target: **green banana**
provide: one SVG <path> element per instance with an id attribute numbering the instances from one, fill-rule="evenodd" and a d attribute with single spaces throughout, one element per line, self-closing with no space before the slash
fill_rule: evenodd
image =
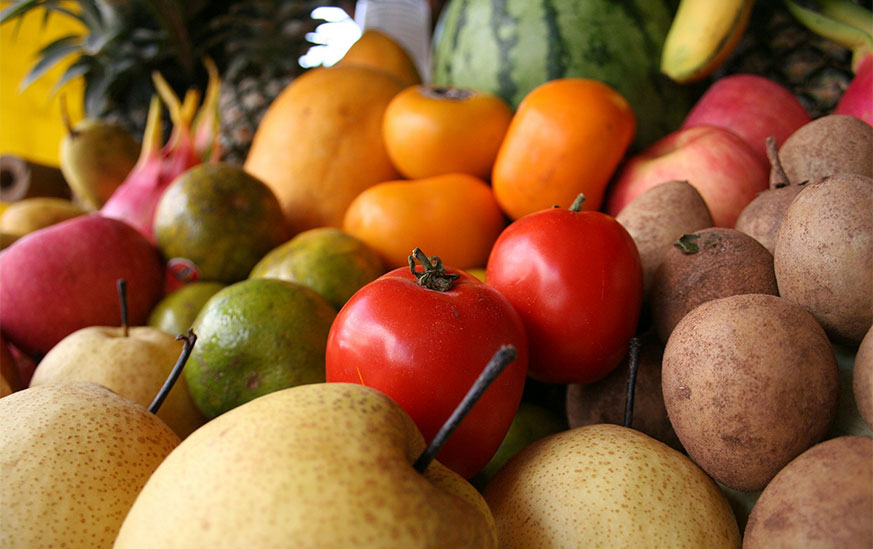
<path id="1" fill-rule="evenodd" d="M 798 21 L 806 27 L 817 34 L 844 46 L 853 52 L 852 66 L 855 71 L 865 56 L 873 54 L 873 12 L 862 7 L 848 0 L 820 0 L 816 3 L 818 9 L 807 8 L 792 0 L 785 0 L 787 8 Z"/>
<path id="2" fill-rule="evenodd" d="M 689 83 L 702 79 L 710 74 L 723 63 L 736 46 L 745 31 L 755 0 L 720 0 L 716 2 L 697 0 L 681 0 L 666 38 L 661 57 L 661 71 L 677 83 Z"/>

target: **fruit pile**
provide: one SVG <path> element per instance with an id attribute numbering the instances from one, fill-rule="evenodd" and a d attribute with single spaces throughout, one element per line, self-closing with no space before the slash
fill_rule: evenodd
<path id="1" fill-rule="evenodd" d="M 306 70 L 270 101 L 241 163 L 223 157 L 220 67 L 207 58 L 208 88 L 178 93 L 156 72 L 141 142 L 104 117 L 68 123 L 60 166 L 73 198 L 31 197 L 2 205 L 0 271 L 0 541 L 2 547 L 496 547 L 590 546 L 669 547 L 872 546 L 873 542 L 873 43 L 873 12 L 847 0 L 823 0 L 815 10 L 787 0 L 783 14 L 853 52 L 855 77 L 826 112 L 813 113 L 791 87 L 764 75 L 729 71 L 756 8 L 750 0 L 731 0 L 701 11 L 703 3 L 683 0 L 675 11 L 661 1 L 550 0 L 535 9 L 523 0 L 447 2 L 434 38 L 434 80 L 425 84 L 405 51 L 388 35 L 368 29 L 337 65 Z"/>

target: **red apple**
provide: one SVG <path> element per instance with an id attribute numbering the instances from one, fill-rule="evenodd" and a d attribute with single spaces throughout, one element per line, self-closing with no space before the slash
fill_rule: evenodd
<path id="1" fill-rule="evenodd" d="M 772 135 L 780 145 L 797 129 L 810 121 L 810 117 L 803 105 L 788 89 L 776 82 L 761 76 L 750 74 L 735 74 L 720 78 L 711 85 L 690 111 L 681 128 L 705 125 L 719 126 L 732 131 L 745 140 L 757 153 L 762 163 L 769 168 L 770 164 L 766 153 L 765 140 Z"/>
<path id="2" fill-rule="evenodd" d="M 45 353 L 65 336 L 83 327 L 94 325 L 119 325 L 121 317 L 116 282 L 120 277 L 127 281 L 128 320 L 131 325 L 144 325 L 151 309 L 162 295 L 164 280 L 164 264 L 157 249 L 133 227 L 121 221 L 92 214 L 78 217 L 26 235 L 4 250 L 0 257 L 0 329 L 9 342 L 25 353 L 38 356 Z"/>
<path id="3" fill-rule="evenodd" d="M 660 139 L 638 154 L 629 158 L 620 168 L 609 190 L 605 211 L 614 216 L 639 194 L 661 183 L 674 180 L 686 180 L 698 190 L 709 208 L 716 226 L 733 228 L 739 213 L 758 193 L 769 187 L 769 167 L 761 163 L 755 151 L 741 138 L 731 131 L 716 126 L 702 125 L 675 131 Z"/>

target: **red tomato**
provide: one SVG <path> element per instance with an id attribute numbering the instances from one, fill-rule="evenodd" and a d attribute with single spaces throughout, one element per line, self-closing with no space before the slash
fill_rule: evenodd
<path id="1" fill-rule="evenodd" d="M 353 382 L 376 388 L 392 398 L 407 411 L 429 443 L 481 373 L 492 356 L 502 345 L 515 345 L 517 357 L 488 388 L 439 453 L 437 459 L 467 479 L 478 472 L 493 456 L 508 430 L 520 401 L 527 373 L 527 342 L 523 324 L 516 311 L 498 291 L 466 273 L 448 268 L 447 272 L 457 276 L 443 292 L 423 286 L 409 268 L 397 268 L 357 291 L 340 311 L 329 332 L 326 356 L 326 377 L 328 382 Z"/>
<path id="2" fill-rule="evenodd" d="M 629 340 L 635 333 L 641 309 L 643 289 L 640 257 L 632 236 L 612 217 L 597 211 L 574 211 L 575 205 L 571 209 L 553 208 L 529 214 L 510 224 L 500 235 L 492 248 L 486 269 L 486 280 L 508 299 L 520 314 L 527 331 L 530 354 L 529 375 L 538 380 L 553 383 L 590 383 L 603 378 L 618 365 L 627 352 Z"/>

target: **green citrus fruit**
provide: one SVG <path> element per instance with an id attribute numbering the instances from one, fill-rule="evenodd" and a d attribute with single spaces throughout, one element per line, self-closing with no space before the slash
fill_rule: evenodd
<path id="1" fill-rule="evenodd" d="M 286 240 L 287 231 L 280 205 L 273 191 L 258 179 L 246 173 L 241 167 L 223 163 L 204 163 L 191 168 L 179 176 L 167 188 L 157 205 L 154 220 L 155 237 L 159 249 L 167 259 L 179 257 L 191 260 L 199 272 L 200 279 L 231 283 L 245 279 L 252 268 L 263 255 Z"/>
<path id="2" fill-rule="evenodd" d="M 325 381 L 325 354 L 328 331 L 337 311 L 316 292 L 300 284 L 276 279 L 253 279 L 235 283 L 217 292 L 203 307 L 194 322 L 193 329 L 197 337 L 192 354 L 183 372 L 196 405 L 207 418 L 211 418 L 262 395 L 294 386 Z"/>
<path id="3" fill-rule="evenodd" d="M 252 270 L 248 278 L 276 278 L 299 283 L 311 288 L 323 296 L 338 310 L 360 288 L 384 273 L 386 269 L 379 255 L 363 241 L 339 229 L 324 227 L 304 231 L 266 254 Z"/>
<path id="4" fill-rule="evenodd" d="M 197 281 L 184 285 L 179 289 L 167 295 L 158 302 L 150 314 L 147 324 L 165 331 L 174 335 L 184 334 L 192 325 L 201 308 L 215 293 L 224 288 L 225 284 L 219 282 Z"/>

